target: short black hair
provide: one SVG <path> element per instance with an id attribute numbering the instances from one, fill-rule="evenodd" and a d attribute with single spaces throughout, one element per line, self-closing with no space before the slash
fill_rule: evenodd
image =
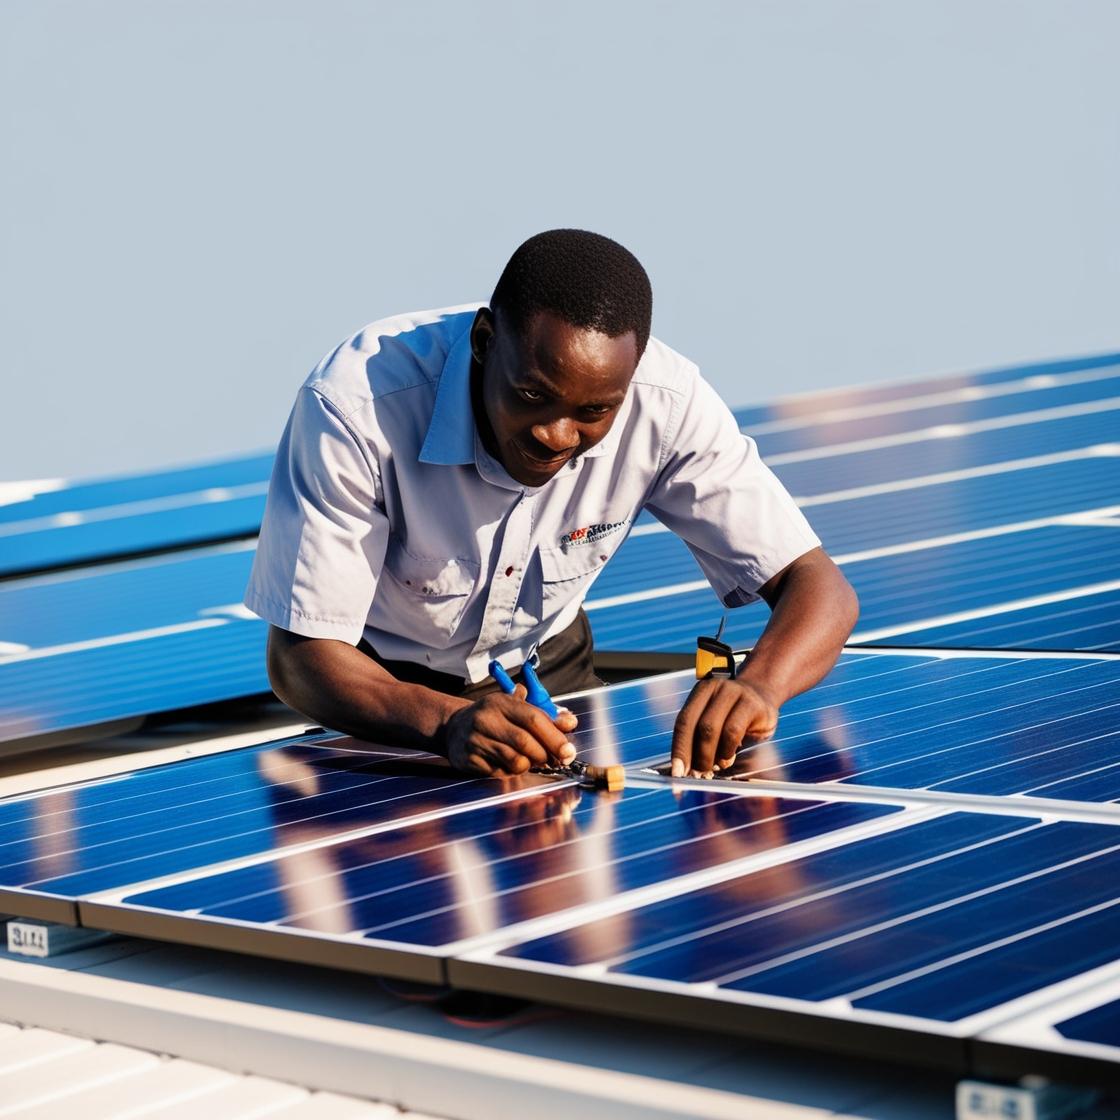
<path id="1" fill-rule="evenodd" d="M 549 311 L 578 327 L 596 330 L 613 338 L 635 332 L 639 357 L 644 352 L 650 333 L 652 310 L 652 292 L 648 275 L 635 256 L 618 243 L 602 235 L 578 229 L 558 229 L 541 232 L 525 241 L 514 253 L 501 274 L 491 299 L 491 308 L 502 313 L 518 330 L 524 330 L 535 313 Z"/>

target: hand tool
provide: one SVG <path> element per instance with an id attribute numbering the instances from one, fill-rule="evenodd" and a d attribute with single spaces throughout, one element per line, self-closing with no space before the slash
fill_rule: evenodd
<path id="1" fill-rule="evenodd" d="M 625 780 L 625 773 L 623 765 L 595 766 L 577 760 L 565 765 L 533 768 L 534 772 L 572 778 L 587 786 L 612 792 L 623 789 Z M 526 701 L 538 708 L 554 720 L 559 716 L 560 710 L 538 678 L 531 659 L 522 664 L 521 672 L 527 692 Z M 515 682 L 497 660 L 490 660 L 489 673 L 504 693 L 512 695 L 516 687 Z"/>

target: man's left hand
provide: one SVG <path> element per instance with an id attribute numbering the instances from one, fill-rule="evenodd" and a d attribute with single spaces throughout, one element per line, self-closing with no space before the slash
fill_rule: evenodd
<path id="1" fill-rule="evenodd" d="M 673 734 L 671 772 L 673 777 L 710 777 L 714 772 L 731 766 L 742 746 L 764 741 L 773 737 L 778 721 L 778 707 L 759 686 L 743 679 L 722 677 L 698 681 L 677 718 Z"/>

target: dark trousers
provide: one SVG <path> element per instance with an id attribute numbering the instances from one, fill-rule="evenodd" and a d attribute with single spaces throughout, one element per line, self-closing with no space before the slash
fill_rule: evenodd
<path id="1" fill-rule="evenodd" d="M 572 624 L 563 631 L 540 645 L 538 676 L 551 695 L 561 695 L 600 686 L 604 683 L 594 673 L 592 632 L 586 613 L 581 609 Z M 414 662 L 389 660 L 380 656 L 363 638 L 357 647 L 399 680 L 408 683 L 419 684 L 440 692 L 473 700 L 498 689 L 497 683 L 489 679 L 473 684 L 453 675 L 440 672 Z"/>

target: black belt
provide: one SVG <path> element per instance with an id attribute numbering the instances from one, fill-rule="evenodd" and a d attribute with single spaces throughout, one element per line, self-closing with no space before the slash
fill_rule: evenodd
<path id="1" fill-rule="evenodd" d="M 593 664 L 593 640 L 590 623 L 582 607 L 576 618 L 565 630 L 542 643 L 538 649 L 540 662 L 538 675 L 546 688 L 554 696 L 601 686 L 603 682 L 595 676 Z M 392 660 L 381 657 L 363 637 L 357 648 L 379 664 L 398 680 L 427 687 L 442 693 L 474 699 L 499 689 L 495 681 L 490 680 L 474 683 L 411 661 Z"/>

